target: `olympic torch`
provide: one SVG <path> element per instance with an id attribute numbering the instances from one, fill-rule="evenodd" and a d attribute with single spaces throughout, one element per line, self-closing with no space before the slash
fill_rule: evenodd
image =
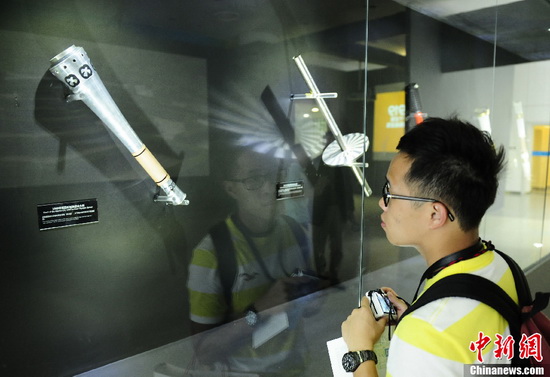
<path id="1" fill-rule="evenodd" d="M 156 195 L 154 200 L 172 205 L 187 205 L 186 194 L 182 192 L 159 162 L 139 138 L 127 121 L 110 95 L 92 64 L 84 48 L 73 45 L 50 60 L 51 66 L 49 71 L 69 88 L 72 94 L 67 97 L 67 101 L 82 100 L 101 120 L 105 125 L 122 143 L 158 186 L 163 190 L 166 195 Z"/>
<path id="2" fill-rule="evenodd" d="M 422 111 L 422 107 L 420 99 L 419 89 L 419 85 L 416 83 L 411 83 L 405 87 L 405 92 L 406 96 L 405 100 L 406 104 L 406 111 L 407 115 L 406 122 L 406 131 L 408 131 L 417 125 L 423 122 L 427 115 Z"/>

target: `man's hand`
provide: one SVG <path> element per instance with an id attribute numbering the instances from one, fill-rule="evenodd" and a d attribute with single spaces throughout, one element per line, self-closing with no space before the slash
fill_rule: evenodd
<path id="1" fill-rule="evenodd" d="M 258 311 L 266 310 L 289 302 L 293 300 L 314 292 L 318 290 L 322 287 L 322 280 L 306 276 L 299 276 L 297 277 L 287 277 L 279 279 L 273 284 L 263 297 L 259 298 L 255 303 L 255 306 Z"/>
<path id="2" fill-rule="evenodd" d="M 374 317 L 369 305 L 369 299 L 363 296 L 360 308 L 354 309 L 346 321 L 343 322 L 341 328 L 342 332 L 342 336 L 350 351 L 369 350 L 373 350 L 374 345 L 379 339 L 383 332 L 388 321 L 388 316 L 381 318 L 377 321 Z"/>
<path id="3" fill-rule="evenodd" d="M 386 287 L 382 287 L 381 290 L 386 293 L 392 304 L 396 310 L 397 316 L 397 320 L 400 318 L 404 311 L 408 309 L 408 304 L 402 299 L 398 297 L 397 293 L 391 288 Z"/>
<path id="4" fill-rule="evenodd" d="M 260 312 L 271 308 L 280 305 L 287 303 L 289 299 L 286 279 L 278 279 L 269 289 L 266 294 L 257 300 L 254 305 L 256 309 Z"/>

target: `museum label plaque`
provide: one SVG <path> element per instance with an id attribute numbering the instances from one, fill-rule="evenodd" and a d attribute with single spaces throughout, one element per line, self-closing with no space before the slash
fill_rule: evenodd
<path id="1" fill-rule="evenodd" d="M 73 226 L 94 223 L 98 223 L 98 210 L 97 199 L 84 199 L 86 200 L 70 201 L 37 205 L 38 221 L 40 231 Z"/>
<path id="2" fill-rule="evenodd" d="M 277 183 L 277 190 L 276 194 L 277 196 L 277 200 L 293 198 L 300 197 L 304 197 L 304 182 L 300 180 L 301 181 L 295 181 L 283 182 Z"/>

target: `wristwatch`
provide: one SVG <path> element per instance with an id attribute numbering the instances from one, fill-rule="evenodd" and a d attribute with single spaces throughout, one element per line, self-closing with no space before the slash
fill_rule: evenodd
<path id="1" fill-rule="evenodd" d="M 259 319 L 259 315 L 257 311 L 253 305 L 251 305 L 245 310 L 245 314 L 244 317 L 246 322 L 249 326 L 253 327 L 258 323 Z"/>
<path id="2" fill-rule="evenodd" d="M 375 352 L 368 350 L 362 351 L 356 351 L 348 352 L 343 355 L 342 362 L 343 369 L 347 372 L 354 372 L 358 368 L 360 364 L 366 361 L 373 360 L 376 365 L 378 361 Z"/>

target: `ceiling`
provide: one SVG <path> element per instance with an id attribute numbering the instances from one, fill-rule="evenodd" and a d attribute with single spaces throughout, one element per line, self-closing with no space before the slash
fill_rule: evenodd
<path id="1" fill-rule="evenodd" d="M 496 40 L 498 46 L 529 61 L 543 60 L 550 59 L 550 2 L 546 0 L 462 0 L 458 1 L 450 0 L 396 0 L 401 4 L 421 13 L 439 20 L 479 38 L 492 43 Z"/>
<path id="2" fill-rule="evenodd" d="M 202 2 L 203 6 L 214 7 L 210 11 L 224 22 L 223 39 L 232 36 L 238 38 L 240 43 L 244 44 L 259 40 L 278 39 L 273 35 L 281 35 L 275 30 L 266 29 L 267 21 L 275 15 L 280 21 L 286 38 L 297 38 L 307 35 L 317 34 L 328 45 L 317 52 L 319 62 L 346 71 L 357 70 L 357 59 L 364 58 L 364 43 L 365 39 L 364 22 L 368 2 L 369 34 L 369 68 L 379 68 L 389 65 L 400 66 L 406 54 L 407 24 L 407 8 L 430 17 L 490 44 L 496 43 L 500 50 L 517 56 L 524 61 L 550 60 L 550 0 L 351 0 L 345 0 L 345 6 L 333 0 L 300 0 L 300 4 L 292 0 L 260 0 L 244 2 L 219 0 Z M 340 36 L 349 40 L 352 35 L 355 39 L 356 49 L 345 48 L 337 41 Z M 236 30 L 230 25 L 237 19 L 244 22 L 235 22 Z M 218 28 L 214 32 L 221 36 L 223 31 Z"/>
<path id="3" fill-rule="evenodd" d="M 0 28 L 11 30 L 31 30 L 35 33 L 65 35 L 75 28 L 70 25 L 78 23 L 82 38 L 123 44 L 127 41 L 136 40 L 136 35 L 149 37 L 155 43 L 168 41 L 206 47 L 231 44 L 244 45 L 258 41 L 277 42 L 282 38 L 295 39 L 315 34 L 327 47 L 319 46 L 319 60 L 333 59 L 332 64 L 345 71 L 357 69 L 357 61 L 364 58 L 365 29 L 364 24 L 368 2 L 369 34 L 369 61 L 373 66 L 400 65 L 406 54 L 407 8 L 433 18 L 489 43 L 496 42 L 499 47 L 528 61 L 550 59 L 550 0 L 341 0 L 216 0 L 165 0 L 152 2 L 145 0 L 48 0 L 4 0 L 0 6 Z M 344 48 L 340 35 L 346 38 L 348 46 Z"/>
<path id="4" fill-rule="evenodd" d="M 408 27 L 408 8 L 449 26 L 486 43 L 485 49 L 492 55 L 492 46 L 495 42 L 498 47 L 497 57 L 503 58 L 502 63 L 535 61 L 550 59 L 550 0 L 390 0 L 346 1 L 346 11 L 342 13 L 342 3 L 331 0 L 315 0 L 315 6 L 318 11 L 314 14 L 306 11 L 312 7 L 312 2 L 306 0 L 307 6 L 300 8 L 294 6 L 292 0 L 273 0 L 269 2 L 284 15 L 293 14 L 295 18 L 286 24 L 286 35 L 292 37 L 308 34 L 317 34 L 326 45 L 318 47 L 323 50 L 312 58 L 307 58 L 311 63 L 339 69 L 343 71 L 352 71 L 357 69 L 357 60 L 364 58 L 364 46 L 365 40 L 364 21 L 368 2 L 369 34 L 369 70 L 391 67 L 403 67 L 406 54 Z M 342 44 L 333 41 L 349 39 L 351 35 L 355 37 L 356 49 L 343 48 Z"/>

